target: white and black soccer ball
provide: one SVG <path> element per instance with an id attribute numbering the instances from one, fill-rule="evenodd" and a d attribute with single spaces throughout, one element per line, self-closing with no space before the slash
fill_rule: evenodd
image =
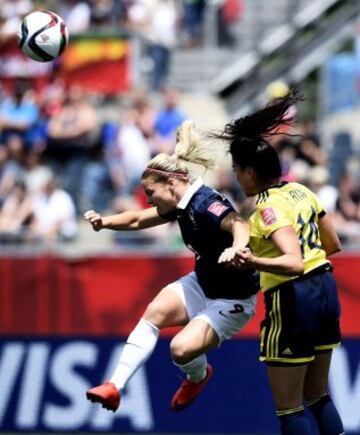
<path id="1" fill-rule="evenodd" d="M 46 62 L 54 60 L 62 54 L 68 42 L 68 31 L 65 23 L 62 18 L 53 12 L 43 10 L 30 13 L 23 18 L 18 34 L 20 48 L 30 58 L 40 62 Z"/>

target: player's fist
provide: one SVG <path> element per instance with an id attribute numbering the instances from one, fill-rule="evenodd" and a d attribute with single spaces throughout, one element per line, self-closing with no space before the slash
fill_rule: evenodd
<path id="1" fill-rule="evenodd" d="M 218 263 L 222 263 L 226 265 L 227 266 L 231 265 L 234 258 L 236 254 L 236 248 L 234 247 L 230 247 L 228 248 L 227 248 L 223 251 L 218 260 Z"/>
<path id="2" fill-rule="evenodd" d="M 232 265 L 236 267 L 241 269 L 253 266 L 255 257 L 254 256 L 249 248 L 243 248 L 245 249 L 240 249 L 236 251 L 235 255 L 232 261 Z"/>
<path id="3" fill-rule="evenodd" d="M 84 217 L 92 226 L 94 231 L 98 231 L 102 229 L 103 227 L 103 219 L 101 215 L 95 211 L 93 210 L 89 210 L 84 213 Z"/>

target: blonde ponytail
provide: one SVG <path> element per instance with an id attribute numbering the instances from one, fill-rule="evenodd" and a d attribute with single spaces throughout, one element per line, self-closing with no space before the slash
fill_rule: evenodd
<path id="1" fill-rule="evenodd" d="M 160 182 L 160 178 L 167 178 L 170 176 L 185 177 L 186 179 L 190 175 L 187 163 L 200 165 L 207 169 L 212 169 L 215 165 L 214 159 L 205 155 L 207 154 L 206 149 L 201 149 L 201 138 L 193 120 L 185 120 L 177 130 L 176 137 L 176 144 L 174 154 L 170 156 L 164 153 L 159 154 L 152 159 L 149 163 L 143 174 L 143 178 L 151 174 L 157 174 L 157 178 Z"/>
<path id="2" fill-rule="evenodd" d="M 175 155 L 178 159 L 195 164 L 200 165 L 207 169 L 212 169 L 215 165 L 214 159 L 206 156 L 207 152 L 205 149 L 201 149 L 201 140 L 200 135 L 193 120 L 185 120 L 177 130 L 176 140 Z"/>

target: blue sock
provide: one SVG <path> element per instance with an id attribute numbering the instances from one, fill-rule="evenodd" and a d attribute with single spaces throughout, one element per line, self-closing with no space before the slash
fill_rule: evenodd
<path id="1" fill-rule="evenodd" d="M 307 402 L 307 405 L 313 414 L 315 418 L 321 435 L 339 435 L 344 433 L 344 430 L 342 422 L 333 402 L 328 394 L 327 394 L 319 398 Z"/>
<path id="2" fill-rule="evenodd" d="M 309 421 L 304 412 L 304 407 L 302 406 L 297 408 L 285 410 L 277 411 L 276 414 L 280 420 L 281 426 L 281 435 L 310 435 L 312 434 L 310 425 Z"/>

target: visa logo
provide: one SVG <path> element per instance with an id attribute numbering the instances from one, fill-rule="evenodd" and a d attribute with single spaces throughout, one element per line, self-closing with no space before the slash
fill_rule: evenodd
<path id="1" fill-rule="evenodd" d="M 111 430 L 116 419 L 128 419 L 130 426 L 137 431 L 148 431 L 155 427 L 145 369 L 141 367 L 130 381 L 123 396 L 120 409 L 115 413 L 110 413 L 86 400 L 85 395 L 86 390 L 94 385 L 89 379 L 97 375 L 101 347 L 89 341 L 68 341 L 55 346 L 46 341 L 7 341 L 0 348 L 0 428 L 8 427 L 6 423 L 10 418 L 12 427 L 19 430 L 31 430 L 39 427 L 56 431 L 71 431 L 85 427 L 91 430 L 102 431 Z M 100 373 L 100 382 L 109 378 L 116 364 L 123 345 L 118 345 L 113 348 L 104 373 Z"/>
<path id="2" fill-rule="evenodd" d="M 96 385 L 109 378 L 115 367 L 123 345 L 111 340 L 6 340 L 0 341 L 0 426 L 2 431 L 43 431 L 66 432 L 70 431 L 89 432 L 93 431 L 102 432 L 110 431 L 127 432 L 169 432 L 168 428 L 178 421 L 169 409 L 169 419 L 162 413 L 156 414 L 159 378 L 167 397 L 171 397 L 174 386 L 167 386 L 160 363 L 141 367 L 131 379 L 122 395 L 121 407 L 114 413 L 103 410 L 100 406 L 91 403 L 85 399 L 85 391 L 92 386 Z M 360 340 L 356 340 L 348 347 L 344 346 L 335 350 L 330 373 L 329 386 L 332 397 L 343 420 L 346 433 L 360 433 L 360 356 L 359 352 Z M 230 392 L 227 400 L 216 401 L 216 397 L 205 396 L 206 409 L 212 409 L 217 403 L 217 414 L 210 427 L 205 419 L 198 427 L 198 414 L 186 418 L 186 428 L 181 431 L 210 433 L 212 427 L 218 423 L 220 430 L 216 426 L 217 433 L 234 432 L 234 425 L 224 426 L 225 419 L 234 416 L 235 426 L 240 416 L 242 428 L 245 423 L 249 433 L 259 432 L 254 425 L 254 417 L 241 411 L 241 403 L 238 398 L 243 387 L 239 384 Z M 257 384 L 257 375 L 262 366 L 253 362 L 257 355 L 251 355 L 243 360 L 245 370 L 251 370 L 251 384 L 255 384 L 258 397 L 269 398 L 266 406 L 273 409 L 266 383 Z M 260 433 L 276 432 L 272 424 L 275 419 L 271 411 L 269 421 L 263 420 Z M 233 371 L 233 360 L 219 357 L 218 364 L 228 371 Z M 246 341 L 233 344 L 234 351 L 242 354 Z M 219 380 L 219 389 L 224 384 Z M 149 392 L 153 392 L 153 403 Z"/>

